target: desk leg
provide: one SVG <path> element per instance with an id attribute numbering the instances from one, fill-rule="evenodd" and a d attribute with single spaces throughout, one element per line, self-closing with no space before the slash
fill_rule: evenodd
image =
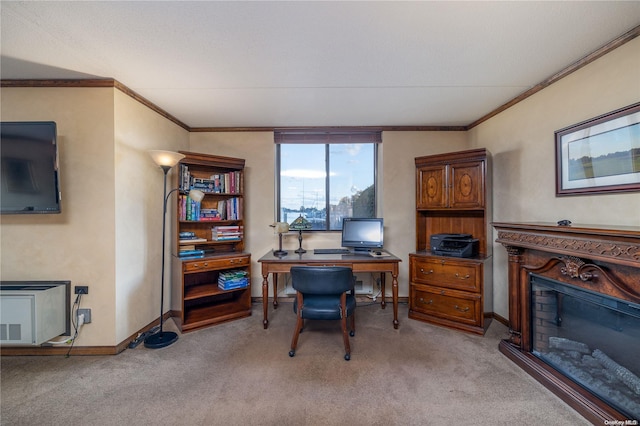
<path id="1" fill-rule="evenodd" d="M 399 324 L 398 317 L 398 271 L 394 271 L 392 274 L 392 291 L 393 303 L 394 319 L 393 323 L 394 325 L 394 329 L 397 329 Z"/>
<path id="2" fill-rule="evenodd" d="M 264 329 L 268 329 L 268 272 L 263 272 L 262 292 L 263 302 L 263 325 Z"/>
<path id="3" fill-rule="evenodd" d="M 274 309 L 277 309 L 278 305 L 277 296 L 277 289 L 278 285 L 277 284 L 278 280 L 278 276 L 277 272 L 272 274 L 273 288 L 273 303 Z"/>
<path id="4" fill-rule="evenodd" d="M 381 297 L 381 308 L 385 310 L 386 304 L 385 298 L 386 290 L 386 274 L 385 272 L 381 272 Z"/>

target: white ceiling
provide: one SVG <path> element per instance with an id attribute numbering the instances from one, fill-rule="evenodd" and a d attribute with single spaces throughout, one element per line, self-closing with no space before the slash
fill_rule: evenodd
<path id="1" fill-rule="evenodd" d="M 640 1 L 505 1 L 321 2 L 217 1 L 15 2 L 1 1 L 1 59 L 0 76 L 4 79 L 46 79 L 113 78 L 191 127 L 400 126 L 463 126 L 471 123 L 640 24 Z"/>

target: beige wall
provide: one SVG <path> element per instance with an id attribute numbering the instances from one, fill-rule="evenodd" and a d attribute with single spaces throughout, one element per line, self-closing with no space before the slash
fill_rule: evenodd
<path id="1" fill-rule="evenodd" d="M 414 157 L 467 148 L 466 132 L 384 132 L 382 144 L 379 151 L 379 193 L 381 207 L 379 215 L 385 218 L 385 247 L 402 259 L 399 283 L 399 296 L 408 297 L 408 253 L 415 250 L 415 174 Z M 246 250 L 252 254 L 252 297 L 262 297 L 260 267 L 257 261 L 263 254 L 278 246 L 277 237 L 269 226 L 275 219 L 276 210 L 275 201 L 275 147 L 272 132 L 198 132 L 190 134 L 190 151 L 245 158 L 246 224 L 247 230 Z M 340 247 L 340 232 L 321 233 L 304 233 L 303 248 Z M 297 233 L 289 232 L 283 239 L 283 248 L 294 249 L 298 247 Z M 386 294 L 391 295 L 390 286 Z M 279 291 L 284 287 L 279 284 Z"/>
<path id="2" fill-rule="evenodd" d="M 116 89 L 115 94 L 115 133 L 114 137 L 115 155 L 115 245 L 116 266 L 115 287 L 116 343 L 122 341 L 160 316 L 161 288 L 162 224 L 163 200 L 163 172 L 152 160 L 147 151 L 155 149 L 176 151 L 188 149 L 188 132 Z M 175 222 L 171 208 L 167 215 L 167 232 L 164 305 L 163 312 L 170 310 L 170 291 L 171 244 L 170 240 Z M 167 191 L 172 189 L 172 174 L 176 172 L 175 167 L 168 176 Z M 175 192 L 169 200 L 175 200 Z"/>
<path id="3" fill-rule="evenodd" d="M 150 149 L 180 150 L 188 147 L 188 132 L 114 88 L 2 88 L 2 119 L 6 121 L 56 121 L 58 134 L 62 198 L 62 213 L 58 215 L 2 215 L 0 266 L 3 280 L 70 280 L 73 285 L 89 285 L 89 295 L 83 296 L 81 307 L 92 309 L 92 322 L 82 328 L 76 346 L 114 346 L 158 318 L 160 309 L 161 247 L 163 173 L 153 162 L 146 151 Z M 165 310 L 169 309 L 169 297 L 165 301 Z M 167 271 L 167 289 L 169 284 L 169 275 Z"/>
<path id="4" fill-rule="evenodd" d="M 554 223 L 561 219 L 569 219 L 576 225 L 594 224 L 640 226 L 640 194 L 636 193 L 555 197 L 555 131 L 631 104 L 640 101 L 640 37 L 630 42 L 469 131 L 469 139 L 473 147 L 487 147 L 493 155 L 493 221 L 546 221 Z M 507 288 L 507 263 L 505 249 L 494 243 L 494 312 L 508 319 Z"/>
<path id="5" fill-rule="evenodd" d="M 73 285 L 89 285 L 90 293 L 82 299 L 82 307 L 92 308 L 92 323 L 84 328 L 76 344 L 80 346 L 109 346 L 117 344 L 158 317 L 162 210 L 162 172 L 147 158 L 147 149 L 187 150 L 246 159 L 246 200 L 247 250 L 252 253 L 253 297 L 261 296 L 258 258 L 278 244 L 270 226 L 275 215 L 275 149 L 272 132 L 190 133 L 113 88 L 1 88 L 1 114 L 4 121 L 56 121 L 58 125 L 63 213 L 59 215 L 2 215 L 0 230 L 0 271 L 2 280 L 71 280 Z M 577 224 L 601 224 L 640 226 L 640 196 L 636 193 L 555 198 L 554 131 L 640 100 L 640 39 L 636 39 L 467 132 L 384 132 L 379 161 L 381 214 L 385 219 L 385 247 L 402 258 L 399 296 L 408 295 L 408 253 L 415 250 L 415 206 L 414 157 L 485 146 L 493 155 L 493 221 L 555 221 L 565 217 Z M 494 244 L 494 312 L 508 318 L 505 249 Z M 339 245 L 339 233 L 307 233 L 304 247 L 330 247 Z M 290 232 L 285 241 L 285 248 L 297 248 L 297 236 Z"/>
<path id="6" fill-rule="evenodd" d="M 3 121 L 56 121 L 58 133 L 62 203 L 62 213 L 55 215 L 2 215 L 0 268 L 3 280 L 70 280 L 72 285 L 89 285 L 89 295 L 82 297 L 82 307 L 92 309 L 92 323 L 87 325 L 77 340 L 76 345 L 112 345 L 116 342 L 114 305 L 115 299 L 115 229 L 114 146 L 113 88 L 2 88 L 1 116 Z"/>

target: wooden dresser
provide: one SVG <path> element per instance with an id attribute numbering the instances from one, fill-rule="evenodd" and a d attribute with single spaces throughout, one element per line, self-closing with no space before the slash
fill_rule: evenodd
<path id="1" fill-rule="evenodd" d="M 490 322 L 484 318 L 492 313 L 492 279 L 491 246 L 487 241 L 490 232 L 491 206 L 490 155 L 484 148 L 415 158 L 416 170 L 416 252 L 409 254 L 410 267 L 409 318 L 419 320 L 483 335 Z M 435 234 L 460 234 L 471 234 L 478 242 L 478 255 L 471 257 L 442 256 L 431 253 L 430 238 Z"/>

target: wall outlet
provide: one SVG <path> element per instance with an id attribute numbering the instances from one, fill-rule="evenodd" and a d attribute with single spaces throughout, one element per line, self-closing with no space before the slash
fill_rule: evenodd
<path id="1" fill-rule="evenodd" d="M 76 295 L 84 295 L 88 294 L 88 286 L 75 286 L 74 290 Z"/>
<path id="2" fill-rule="evenodd" d="M 91 309 L 78 309 L 77 314 L 78 316 L 83 315 L 84 315 L 84 324 L 91 323 Z"/>

